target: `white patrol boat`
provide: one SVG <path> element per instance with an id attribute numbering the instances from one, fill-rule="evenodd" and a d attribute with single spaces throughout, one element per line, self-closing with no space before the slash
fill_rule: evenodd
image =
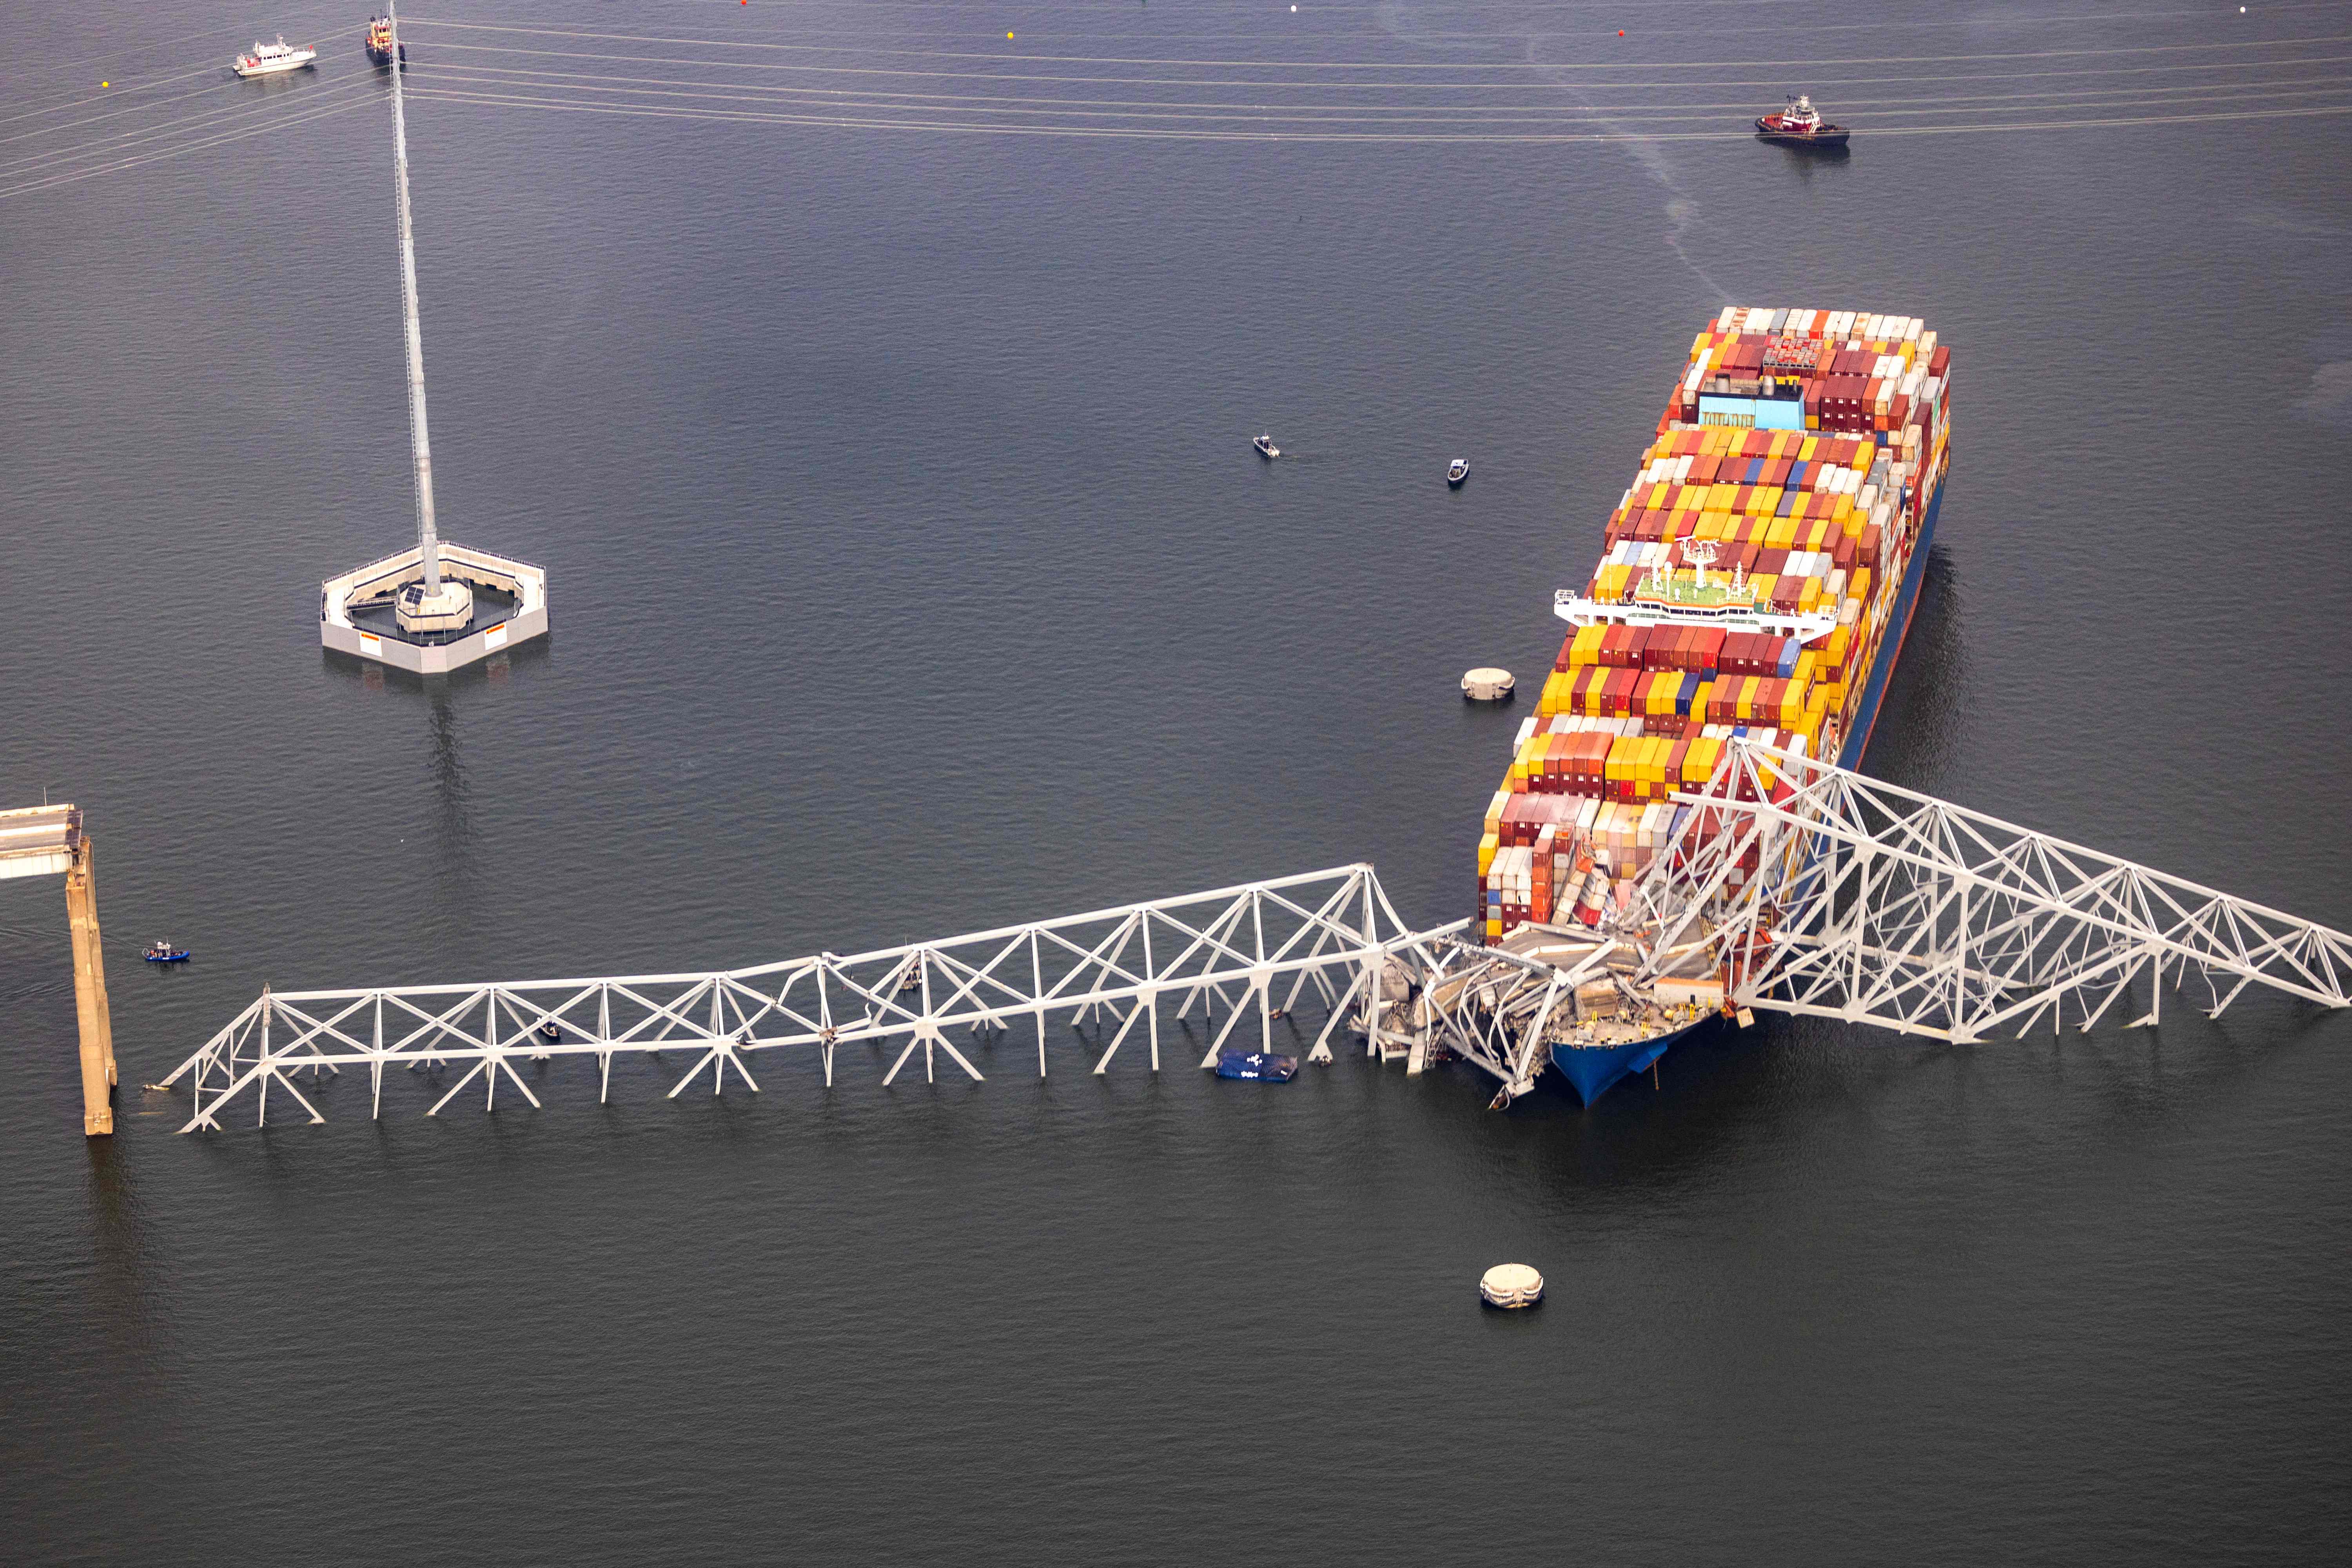
<path id="1" fill-rule="evenodd" d="M 1706 568 L 1714 552 L 1685 548 L 1696 567 L 1695 577 L 1685 578 L 1654 564 L 1627 601 L 1601 601 L 1565 588 L 1555 594 L 1555 614 L 1575 626 L 1620 625 L 1643 627 L 1670 625 L 1717 626 L 1727 631 L 1756 632 L 1797 638 L 1801 645 L 1830 635 L 1838 623 L 1835 614 L 1783 612 L 1759 602 L 1741 568 L 1736 565 L 1729 575 L 1710 580 Z"/>
<path id="2" fill-rule="evenodd" d="M 243 79 L 289 71 L 311 66 L 319 53 L 314 46 L 289 46 L 281 34 L 275 43 L 256 43 L 251 53 L 238 55 L 232 62 L 232 69 Z"/>

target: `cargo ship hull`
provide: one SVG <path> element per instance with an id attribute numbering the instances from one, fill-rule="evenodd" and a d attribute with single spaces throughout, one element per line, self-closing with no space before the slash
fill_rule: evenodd
<path id="1" fill-rule="evenodd" d="M 1571 625 L 1502 784 L 1490 801 L 1479 849 L 1480 928 L 1490 944 L 1523 926 L 1625 939 L 1634 885 L 1676 841 L 1687 809 L 1672 798 L 1705 786 L 1735 738 L 1858 766 L 1865 753 L 1917 604 L 1948 468 L 1950 353 L 1918 319 L 1856 312 L 1730 308 L 1697 337 L 1635 479 L 1608 518 L 1601 563 L 1583 588 L 1557 594 L 1554 613 Z M 1693 1027 L 1688 1007 L 1658 1002 L 1637 975 L 1612 994 L 1580 998 L 1547 1025 L 1549 1058 L 1585 1101 L 1654 1062 Z M 1731 990 L 1729 975 L 1677 975 L 1684 982 Z"/>
<path id="2" fill-rule="evenodd" d="M 1622 1079 L 1651 1067 L 1676 1044 L 1697 1030 L 1707 1027 L 1715 1020 L 1702 1020 L 1664 1035 L 1622 1046 L 1589 1047 L 1556 1042 L 1551 1048 L 1551 1061 L 1584 1105 L 1589 1105 Z"/>

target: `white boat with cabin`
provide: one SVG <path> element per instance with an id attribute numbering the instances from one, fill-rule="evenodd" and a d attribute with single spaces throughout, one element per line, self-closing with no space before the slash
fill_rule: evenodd
<path id="1" fill-rule="evenodd" d="M 242 79 L 286 72 L 310 67 L 315 62 L 319 52 L 314 46 L 289 46 L 281 34 L 275 43 L 256 43 L 251 53 L 236 56 L 231 68 Z"/>

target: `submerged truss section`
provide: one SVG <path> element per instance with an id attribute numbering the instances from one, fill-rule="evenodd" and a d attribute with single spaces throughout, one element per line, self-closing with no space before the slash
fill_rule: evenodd
<path id="1" fill-rule="evenodd" d="M 1139 1025 L 1152 1069 L 1160 1068 L 1163 1005 L 1181 1022 L 1197 1006 L 1211 1037 L 1205 1068 L 1240 1028 L 1270 1048 L 1274 1026 L 1310 988 L 1328 1014 L 1309 1058 L 1328 1061 L 1331 1035 L 1393 952 L 1411 942 L 1368 865 L 1355 865 L 849 956 L 825 953 L 745 969 L 699 973 L 263 994 L 163 1082 L 188 1081 L 195 1106 L 183 1131 L 218 1130 L 235 1101 L 248 1096 L 257 1125 L 266 1122 L 274 1089 L 315 1121 L 323 1120 L 293 1075 L 367 1068 L 373 1114 L 380 1114 L 385 1068 L 465 1067 L 430 1114 L 474 1086 L 490 1109 L 504 1079 L 535 1108 L 540 1100 L 517 1070 L 518 1060 L 589 1058 L 607 1096 L 614 1055 L 686 1051 L 692 1066 L 668 1092 L 673 1098 L 707 1072 L 714 1094 L 733 1076 L 756 1091 L 752 1065 L 766 1052 L 814 1050 L 832 1086 L 837 1048 L 861 1043 L 898 1046 L 882 1083 L 892 1083 L 919 1048 L 927 1080 L 941 1054 L 975 1081 L 982 1076 L 952 1037 L 1034 1026 L 1040 1076 L 1047 1070 L 1048 1020 L 1100 1021 L 1108 1038 L 1093 1068 L 1101 1074 Z"/>

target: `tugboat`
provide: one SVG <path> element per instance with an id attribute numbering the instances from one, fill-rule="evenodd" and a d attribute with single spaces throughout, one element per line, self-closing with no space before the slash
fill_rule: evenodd
<path id="1" fill-rule="evenodd" d="M 393 28 L 388 16 L 371 17 L 366 30 L 364 41 L 365 52 L 372 62 L 380 67 L 390 67 L 394 62 L 394 48 Z M 403 65 L 406 63 L 405 45 L 401 43 L 398 47 L 398 58 Z"/>
<path id="2" fill-rule="evenodd" d="M 1824 121 L 1806 95 L 1800 94 L 1780 112 L 1759 117 L 1755 122 L 1760 139 L 1777 144 L 1828 150 L 1844 150 L 1851 134 L 1850 131 Z"/>
<path id="3" fill-rule="evenodd" d="M 1465 481 L 1469 468 L 1466 459 L 1456 457 L 1449 465 L 1446 471 L 1446 481 L 1449 487 L 1457 489 Z"/>
<path id="4" fill-rule="evenodd" d="M 159 940 L 149 944 L 142 954 L 145 961 L 151 963 L 184 963 L 191 957 L 188 950 L 178 947 L 168 940 Z"/>
<path id="5" fill-rule="evenodd" d="M 1214 1071 L 1218 1078 L 1250 1081 L 1287 1082 L 1295 1076 L 1298 1066 L 1297 1058 L 1268 1052 L 1251 1052 L 1229 1047 L 1219 1053 Z"/>
<path id="6" fill-rule="evenodd" d="M 251 53 L 239 55 L 232 61 L 232 69 L 242 79 L 286 72 L 312 66 L 319 53 L 314 46 L 289 46 L 281 34 L 274 44 L 256 43 Z"/>
<path id="7" fill-rule="evenodd" d="M 1262 457 L 1270 460 L 1280 457 L 1280 450 L 1274 443 L 1268 432 L 1252 439 L 1252 446 Z"/>

